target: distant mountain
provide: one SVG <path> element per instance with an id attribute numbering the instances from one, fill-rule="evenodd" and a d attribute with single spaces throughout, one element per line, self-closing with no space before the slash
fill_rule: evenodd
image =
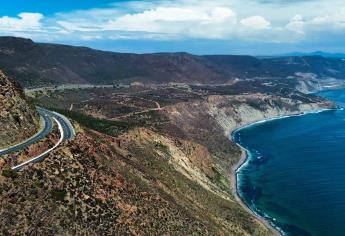
<path id="1" fill-rule="evenodd" d="M 285 77 L 294 75 L 298 72 L 313 73 L 320 78 L 329 77 L 340 79 L 345 78 L 345 61 L 337 58 L 326 58 L 322 56 L 313 56 L 293 57 L 289 56 L 270 58 L 258 58 L 250 56 L 233 56 L 229 55 L 205 56 L 198 56 L 185 53 L 130 54 L 100 51 L 84 47 L 75 47 L 63 45 L 36 43 L 28 39 L 9 37 L 0 37 L 0 67 L 8 74 L 16 79 L 22 86 L 27 87 L 72 83 L 87 84 L 111 84 L 121 82 L 129 83 L 133 81 L 139 81 L 145 83 L 167 83 L 172 82 L 216 84 L 230 82 L 236 78 L 241 79 L 259 77 Z"/>
<path id="2" fill-rule="evenodd" d="M 221 82 L 222 78 L 210 68 L 205 65 L 206 63 L 204 58 L 190 55 L 185 53 L 167 54 L 146 54 L 142 55 L 107 52 L 95 50 L 83 47 L 74 47 L 62 45 L 46 44 L 35 43 L 27 39 L 8 37 L 2 37 L 0 40 L 0 68 L 2 68 L 9 74 L 13 76 L 25 87 L 51 84 L 72 83 L 84 83 L 99 84 L 112 83 L 115 81 L 125 81 L 166 82 L 174 81 L 179 82 L 211 82 L 209 81 Z"/>
<path id="3" fill-rule="evenodd" d="M 345 53 L 331 53 L 320 51 L 317 51 L 313 52 L 306 53 L 300 52 L 296 52 L 290 53 L 279 55 L 279 57 L 286 56 L 318 56 L 322 56 L 328 58 L 336 58 L 345 59 Z"/>
<path id="4" fill-rule="evenodd" d="M 0 71 L 0 139 L 0 149 L 5 146 L 16 143 L 20 142 L 28 138 L 35 133 L 39 126 L 39 119 L 34 107 L 28 104 L 26 100 L 22 90 L 17 84 L 7 77 Z"/>

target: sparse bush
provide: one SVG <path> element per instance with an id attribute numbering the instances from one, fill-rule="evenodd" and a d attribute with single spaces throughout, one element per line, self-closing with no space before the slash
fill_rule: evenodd
<path id="1" fill-rule="evenodd" d="M 53 189 L 52 192 L 52 196 L 55 200 L 59 201 L 63 201 L 65 197 L 67 194 L 67 190 L 65 189 Z"/>
<path id="2" fill-rule="evenodd" d="M 38 178 L 38 179 L 42 179 L 44 175 L 43 171 L 39 169 L 37 171 L 36 169 L 36 174 Z"/>
<path id="3" fill-rule="evenodd" d="M 11 169 L 4 169 L 2 172 L 2 174 L 3 176 L 8 178 L 12 178 L 12 179 L 17 177 L 18 176 L 17 172 Z"/>
<path id="4" fill-rule="evenodd" d="M 155 142 L 155 148 L 156 148 L 161 151 L 165 153 L 169 154 L 169 150 L 168 146 L 165 145 L 160 142 Z"/>

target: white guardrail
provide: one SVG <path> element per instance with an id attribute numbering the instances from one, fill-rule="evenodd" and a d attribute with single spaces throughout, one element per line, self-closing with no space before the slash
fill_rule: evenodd
<path id="1" fill-rule="evenodd" d="M 17 171 L 21 170 L 22 168 L 31 163 L 34 163 L 40 161 L 48 154 L 55 149 L 63 142 L 64 138 L 64 132 L 61 124 L 54 116 L 53 118 L 54 120 L 58 125 L 59 130 L 61 135 L 59 140 L 54 146 L 43 153 L 33 158 L 18 165 L 11 168 L 12 170 Z"/>

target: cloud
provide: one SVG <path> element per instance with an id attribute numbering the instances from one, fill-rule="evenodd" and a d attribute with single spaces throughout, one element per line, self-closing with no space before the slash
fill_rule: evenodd
<path id="1" fill-rule="evenodd" d="M 259 30 L 265 29 L 269 29 L 271 27 L 271 23 L 264 18 L 265 17 L 259 16 L 250 16 L 252 17 L 245 18 L 240 21 L 240 25 L 241 24 L 246 27 Z"/>
<path id="2" fill-rule="evenodd" d="M 42 26 L 41 21 L 44 17 L 42 14 L 38 13 L 24 13 L 19 13 L 18 17 L 11 17 L 5 16 L 0 18 L 0 31 L 38 31 L 42 29 Z"/>
<path id="3" fill-rule="evenodd" d="M 303 5 L 315 1 L 296 1 L 290 6 L 283 7 L 284 9 L 278 8 L 274 5 L 251 0 L 217 0 L 213 1 L 199 0 L 178 0 L 174 1 L 166 0 L 152 2 L 151 1 L 139 2 L 133 1 L 125 3 L 113 3 L 110 8 L 97 9 L 93 9 L 68 13 L 61 13 L 56 15 L 57 26 L 63 31 L 72 34 L 88 35 L 97 33 L 101 34 L 103 39 L 125 38 L 130 39 L 175 40 L 188 39 L 192 38 L 199 39 L 213 39 L 232 40 L 251 41 L 292 42 L 304 39 L 304 24 L 303 19 L 293 18 L 288 15 L 292 12 L 301 17 L 301 15 L 296 14 Z M 287 6 L 287 1 L 283 3 Z"/>
<path id="4" fill-rule="evenodd" d="M 304 27 L 305 23 L 302 16 L 301 15 L 297 15 L 293 17 L 286 26 L 286 29 L 302 34 L 304 34 Z"/>
<path id="5" fill-rule="evenodd" d="M 103 21 L 101 20 L 97 25 L 89 21 L 87 16 L 88 12 L 81 13 L 78 18 L 78 19 L 71 21 L 69 17 L 64 16 L 65 19 L 57 21 L 57 24 L 67 31 L 80 31 L 84 32 L 91 31 L 98 31 L 137 32 L 141 34 L 150 33 L 177 35 L 191 37 L 214 38 L 222 37 L 229 32 L 229 28 L 225 25 L 229 26 L 236 23 L 236 15 L 232 9 L 225 7 L 217 7 L 209 8 L 204 6 L 172 7 L 165 7 L 163 6 L 136 13 L 128 13 L 123 15 L 113 14 L 110 11 L 108 16 L 102 15 Z M 205 32 L 205 28 L 210 29 Z"/>
<path id="6" fill-rule="evenodd" d="M 306 22 L 306 24 L 315 29 L 316 27 L 323 30 L 327 29 L 330 30 L 339 30 L 341 31 L 345 29 L 345 8 L 341 8 L 332 14 L 329 14 L 312 18 L 310 21 Z"/>
<path id="7" fill-rule="evenodd" d="M 233 25 L 236 21 L 236 15 L 230 8 L 218 7 L 210 9 L 190 7 L 191 8 L 183 8 L 171 7 L 169 8 L 163 7 L 158 8 L 146 11 L 136 14 L 129 14 L 114 20 L 108 22 L 104 27 L 109 30 L 133 31 L 137 31 L 153 33 L 158 33 L 173 34 L 182 36 L 207 38 L 222 37 L 227 33 L 227 27 L 224 27 L 224 24 Z M 207 32 L 203 29 L 208 28 Z"/>
<path id="8" fill-rule="evenodd" d="M 286 29 L 306 36 L 322 32 L 337 33 L 342 33 L 345 29 L 345 9 L 343 8 L 335 11 L 331 14 L 320 15 L 312 17 L 308 19 L 301 16 L 302 15 L 297 15 L 292 18 L 286 26 Z"/>
<path id="9" fill-rule="evenodd" d="M 121 38 L 121 34 L 125 34 L 125 38 L 132 37 L 133 39 L 144 38 L 148 38 L 162 40 L 184 39 L 189 38 L 212 39 L 240 39 L 245 36 L 254 34 L 258 30 L 266 30 L 271 28 L 271 23 L 262 16 L 255 15 L 242 18 L 238 16 L 237 12 L 227 3 L 203 1 L 199 1 L 198 4 L 192 4 L 193 0 L 186 0 L 182 2 L 176 1 L 175 4 L 168 2 L 163 2 L 160 4 L 140 4 L 140 7 L 136 8 L 136 12 L 126 13 L 108 10 L 107 12 L 103 9 L 93 9 L 89 11 L 80 11 L 75 14 L 60 14 L 57 23 L 65 32 L 78 32 L 82 33 L 91 32 L 101 32 L 111 38 Z M 98 15 L 97 23 L 92 15 Z M 129 32 L 132 34 L 124 33 Z"/>
<path id="10" fill-rule="evenodd" d="M 258 0 L 177 0 L 117 1 L 103 8 L 99 8 L 56 13 L 45 17 L 40 13 L 22 13 L 15 17 L 4 16 L 0 18 L 0 31 L 2 35 L 7 34 L 30 37 L 40 41 L 55 40 L 91 41 L 104 40 L 151 40 L 162 41 L 197 40 L 222 40 L 230 42 L 239 42 L 244 45 L 249 42 L 282 43 L 295 44 L 301 42 L 312 42 L 316 40 L 322 40 L 326 42 L 329 35 L 338 35 L 345 39 L 345 4 L 343 0 Z"/>

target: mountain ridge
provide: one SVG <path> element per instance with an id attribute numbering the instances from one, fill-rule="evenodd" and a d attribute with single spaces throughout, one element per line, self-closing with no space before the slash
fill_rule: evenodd
<path id="1" fill-rule="evenodd" d="M 298 73 L 313 73 L 319 79 L 329 78 L 340 79 L 345 78 L 345 60 L 334 58 L 327 58 L 320 56 L 261 58 L 250 56 L 216 55 L 198 56 L 182 52 L 176 53 L 165 53 L 143 54 L 121 53 L 101 51 L 85 47 L 78 47 L 54 44 L 36 43 L 29 39 L 9 37 L 0 37 L 0 66 L 6 73 L 14 78 L 24 87 L 40 87 L 50 85 L 73 84 L 112 84 L 138 82 L 146 84 L 166 84 L 171 82 L 193 84 L 197 83 L 206 84 L 217 84 L 232 83 L 237 79 L 274 78 L 284 78 L 294 76 Z"/>
<path id="2" fill-rule="evenodd" d="M 274 56 L 272 57 L 279 57 L 296 56 L 321 56 L 327 58 L 335 58 L 344 59 L 345 57 L 345 53 L 335 53 L 320 51 L 314 51 L 312 52 L 294 52 L 282 54 Z"/>

